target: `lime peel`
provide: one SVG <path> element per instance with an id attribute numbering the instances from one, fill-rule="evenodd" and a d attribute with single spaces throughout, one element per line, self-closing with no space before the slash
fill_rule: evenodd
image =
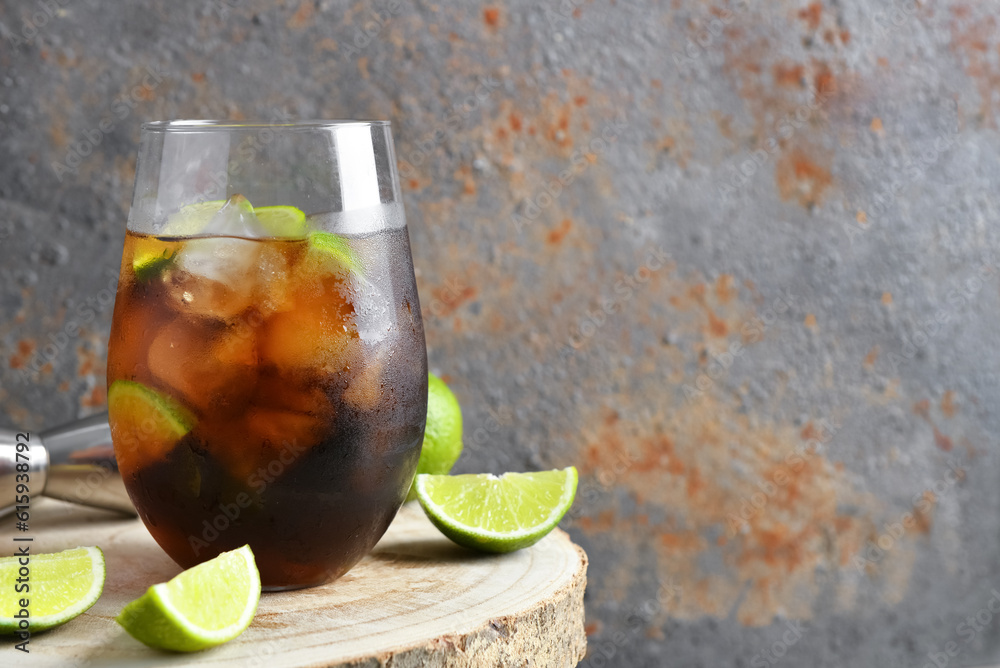
<path id="1" fill-rule="evenodd" d="M 305 237 L 309 231 L 305 213 L 300 209 L 290 206 L 267 206 L 252 209 L 258 221 L 268 233 L 276 237 Z"/>
<path id="2" fill-rule="evenodd" d="M 532 473 L 509 473 L 499 476 L 488 474 L 454 476 L 423 474 L 417 476 L 415 485 L 418 499 L 429 519 L 452 541 L 469 548 L 496 553 L 509 552 L 533 545 L 554 529 L 573 503 L 578 483 L 578 475 L 574 466 L 563 469 Z"/>
<path id="3" fill-rule="evenodd" d="M 105 560 L 99 547 L 79 547 L 57 553 L 29 555 L 30 579 L 30 593 L 17 593 L 12 586 L 0 595 L 0 633 L 10 634 L 19 630 L 20 619 L 13 617 L 21 610 L 20 599 L 27 598 L 29 602 L 28 632 L 38 632 L 58 626 L 80 615 L 94 605 L 102 593 L 106 575 Z M 13 583 L 21 565 L 18 556 L 0 558 L 0 581 Z M 84 576 L 90 576 L 89 585 L 85 591 L 80 591 Z M 36 614 L 39 609 L 44 610 L 43 614 Z M 50 612 L 46 608 L 56 608 Z"/>
<path id="4" fill-rule="evenodd" d="M 315 231 L 308 234 L 310 256 L 313 261 L 327 263 L 332 260 L 342 268 L 356 274 L 363 274 L 363 267 L 360 259 L 344 237 L 330 232 Z"/>
<path id="5" fill-rule="evenodd" d="M 183 652 L 199 651 L 225 643 L 237 637 L 249 626 L 256 612 L 261 592 L 259 573 L 249 546 L 244 546 L 184 571 L 168 582 L 151 586 L 144 595 L 126 605 L 115 620 L 134 638 L 154 648 Z"/>
<path id="6" fill-rule="evenodd" d="M 429 374 L 428 383 L 428 397 L 426 426 L 416 474 L 448 474 L 463 451 L 463 422 L 461 408 L 457 398 L 445 382 L 433 374 Z M 405 501 L 410 501 L 416 498 L 416 487 L 412 484 Z"/>

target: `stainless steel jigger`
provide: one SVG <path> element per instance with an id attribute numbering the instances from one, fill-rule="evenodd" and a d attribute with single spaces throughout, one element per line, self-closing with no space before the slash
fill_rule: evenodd
<path id="1" fill-rule="evenodd" d="M 136 513 L 123 484 L 114 455 L 107 413 L 103 413 L 42 432 L 28 434 L 28 441 L 13 430 L 0 429 L 0 517 L 15 511 L 18 476 L 17 464 L 28 464 L 28 487 L 31 500 L 37 500 L 41 495 L 132 515 Z M 18 457 L 18 443 L 25 443 L 29 448 Z"/>

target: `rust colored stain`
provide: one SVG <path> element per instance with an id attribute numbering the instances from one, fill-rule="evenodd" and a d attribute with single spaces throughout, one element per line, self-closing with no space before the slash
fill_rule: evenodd
<path id="1" fill-rule="evenodd" d="M 509 121 L 511 130 L 515 132 L 520 132 L 522 128 L 522 123 L 520 115 L 515 112 L 511 112 L 509 115 Z"/>
<path id="2" fill-rule="evenodd" d="M 922 496 L 924 503 L 914 504 L 913 513 L 915 524 L 913 528 L 914 533 L 928 534 L 932 527 L 932 516 L 933 510 L 936 505 L 936 497 L 932 490 L 926 490 Z"/>
<path id="3" fill-rule="evenodd" d="M 310 22 L 313 16 L 315 8 L 315 3 L 311 0 L 303 0 L 294 13 L 286 22 L 286 27 L 290 29 L 298 29 L 306 27 Z"/>
<path id="4" fill-rule="evenodd" d="M 586 624 L 584 628 L 585 634 L 589 637 L 599 632 L 602 626 L 599 620 Z"/>
<path id="5" fill-rule="evenodd" d="M 805 326 L 811 329 L 815 329 L 817 326 L 817 321 L 815 315 L 810 313 L 805 316 L 804 321 Z"/>
<path id="6" fill-rule="evenodd" d="M 682 532 L 678 533 L 664 533 L 660 534 L 659 539 L 662 546 L 669 550 L 684 550 L 697 549 L 700 544 L 700 538 L 698 534 L 694 532 Z"/>
<path id="7" fill-rule="evenodd" d="M 707 330 L 710 335 L 714 337 L 725 337 L 728 333 L 728 327 L 725 321 L 716 316 L 714 312 L 710 311 L 708 313 L 708 326 Z"/>
<path id="8" fill-rule="evenodd" d="M 632 441 L 622 433 L 631 426 L 627 420 L 609 426 L 601 419 L 590 437 L 581 468 L 583 476 L 610 470 L 621 461 L 620 444 L 633 441 L 639 448 L 631 454 L 632 465 L 614 483 L 632 491 L 639 503 L 669 509 L 669 519 L 642 529 L 655 532 L 661 574 L 700 586 L 686 589 L 675 599 L 665 603 L 668 614 L 679 619 L 694 619 L 709 615 L 723 618 L 734 613 L 741 623 L 750 626 L 768 625 L 779 615 L 802 620 L 811 617 L 816 570 L 850 568 L 850 558 L 858 554 L 876 525 L 859 510 L 868 506 L 867 496 L 853 490 L 848 475 L 829 462 L 811 440 L 830 441 L 830 434 L 813 422 L 799 429 L 752 420 L 736 406 L 707 393 L 678 409 L 655 419 L 656 435 Z M 724 569 L 706 569 L 701 557 L 709 551 L 722 557 Z M 607 518 L 615 528 L 635 523 L 630 517 Z"/>
<path id="9" fill-rule="evenodd" d="M 947 390 L 943 395 L 940 404 L 940 408 L 943 415 L 947 418 L 952 418 L 956 414 L 957 410 L 954 400 L 955 394 L 953 390 Z"/>
<path id="10" fill-rule="evenodd" d="M 939 431 L 938 427 L 933 427 L 935 443 L 941 450 L 947 451 L 951 451 L 954 447 L 951 439 Z"/>
<path id="11" fill-rule="evenodd" d="M 994 95 L 996 90 L 1000 89 L 1000 67 L 997 63 L 996 55 L 997 45 L 995 38 L 997 31 L 997 19 L 993 12 L 978 12 L 974 15 L 967 7 L 960 6 L 952 8 L 951 35 L 950 49 L 961 59 L 966 74 L 973 79 L 980 93 L 980 115 L 987 126 L 995 125 Z"/>
<path id="12" fill-rule="evenodd" d="M 837 82 L 832 72 L 827 64 L 822 62 L 816 61 L 814 65 L 815 72 L 814 77 L 814 83 L 817 95 L 824 96 L 830 95 L 836 92 L 837 88 Z"/>
<path id="13" fill-rule="evenodd" d="M 732 117 L 728 115 L 717 112 L 713 112 L 713 117 L 716 122 L 718 128 L 721 135 L 727 139 L 736 142 L 737 138 L 736 134 L 732 126 Z"/>
<path id="14" fill-rule="evenodd" d="M 872 347 L 866 356 L 864 360 L 864 366 L 869 369 L 873 368 L 876 361 L 878 357 L 880 350 L 878 345 Z"/>
<path id="15" fill-rule="evenodd" d="M 825 191 L 832 183 L 832 177 L 828 168 L 819 164 L 804 151 L 798 148 L 794 148 L 788 152 L 781 155 L 776 165 L 776 177 L 779 193 L 783 200 L 795 200 L 805 207 L 811 207 L 819 204 Z"/>
<path id="16" fill-rule="evenodd" d="M 856 215 L 856 220 L 859 224 L 863 225 L 867 225 L 867 215 L 865 211 L 859 210 Z"/>
<path id="17" fill-rule="evenodd" d="M 63 148 L 68 144 L 69 139 L 65 130 L 61 122 L 52 121 L 50 125 L 49 132 L 50 140 L 53 145 L 58 148 Z"/>
<path id="18" fill-rule="evenodd" d="M 810 4 L 805 8 L 798 12 L 798 17 L 804 21 L 809 29 L 815 31 L 819 26 L 822 17 L 823 7 L 822 3 L 817 1 Z"/>
<path id="19" fill-rule="evenodd" d="M 913 412 L 924 420 L 932 429 L 934 437 L 935 445 L 942 450 L 947 452 L 952 450 L 954 446 L 953 441 L 946 435 L 941 432 L 930 416 L 930 401 L 926 398 L 915 403 L 913 407 Z"/>
<path id="20" fill-rule="evenodd" d="M 778 63 L 773 68 L 773 76 L 776 84 L 780 86 L 785 86 L 797 88 L 801 88 L 804 77 L 804 67 L 800 64 L 794 64 Z"/>
<path id="21" fill-rule="evenodd" d="M 17 348 L 17 352 L 9 358 L 9 367 L 12 369 L 21 369 L 30 359 L 36 348 L 35 341 L 28 339 L 23 339 L 18 342 Z"/>
<path id="22" fill-rule="evenodd" d="M 199 84 L 205 82 L 205 74 L 201 72 L 192 72 L 190 76 L 191 80 L 195 83 Z"/>
<path id="23" fill-rule="evenodd" d="M 474 178 L 471 166 L 467 164 L 462 164 L 453 174 L 454 179 L 461 184 L 463 195 L 475 195 L 477 191 L 475 178 Z"/>
<path id="24" fill-rule="evenodd" d="M 731 302 L 736 295 L 736 290 L 734 287 L 734 281 L 733 276 L 726 274 L 721 274 L 717 279 L 715 285 L 715 294 L 720 304 L 727 304 Z"/>
<path id="25" fill-rule="evenodd" d="M 882 120 L 878 117 L 874 117 L 870 123 L 870 127 L 871 131 L 881 134 L 883 133 L 883 125 Z"/>
<path id="26" fill-rule="evenodd" d="M 575 106 L 580 107 L 584 106 L 587 102 L 588 98 L 584 95 L 578 95 L 573 98 L 573 102 Z"/>
<path id="27" fill-rule="evenodd" d="M 884 305 L 891 305 L 893 302 L 893 298 L 891 292 L 883 292 L 881 299 L 881 303 Z"/>
<path id="28" fill-rule="evenodd" d="M 547 242 L 553 245 L 557 245 L 561 243 L 569 233 L 572 227 L 572 221 L 567 218 L 562 220 L 556 228 L 548 232 L 547 237 Z"/>
<path id="29" fill-rule="evenodd" d="M 478 292 L 475 288 L 467 285 L 461 285 L 458 289 L 448 286 L 444 286 L 432 289 L 431 293 L 434 299 L 432 303 L 441 305 L 435 311 L 436 315 L 443 317 L 451 315 L 463 304 L 477 296 Z"/>
<path id="30" fill-rule="evenodd" d="M 106 403 L 106 389 L 102 386 L 95 386 L 90 392 L 82 396 L 80 400 L 80 404 L 82 407 L 93 408 L 103 407 Z"/>
<path id="31" fill-rule="evenodd" d="M 77 346 L 78 369 L 77 374 L 81 377 L 92 375 L 96 372 L 104 368 L 105 365 L 99 360 L 97 355 L 94 351 L 82 346 Z"/>
<path id="32" fill-rule="evenodd" d="M 497 27 L 500 20 L 500 10 L 495 7 L 486 7 L 483 11 L 483 19 L 485 24 L 491 27 Z"/>
<path id="33" fill-rule="evenodd" d="M 830 112 L 850 107 L 849 94 L 862 82 L 841 57 L 833 57 L 823 60 L 812 58 L 806 63 L 790 62 L 782 45 L 798 32 L 804 40 L 812 40 L 800 23 L 791 19 L 786 23 L 763 23 L 750 16 L 746 17 L 750 24 L 743 26 L 731 26 L 725 30 L 726 39 L 722 44 L 725 74 L 734 80 L 735 88 L 753 119 L 756 147 L 773 153 L 778 149 L 775 171 L 776 185 L 782 199 L 796 201 L 809 208 L 819 204 L 832 182 L 830 167 L 833 161 L 832 147 L 839 145 L 839 139 L 829 123 Z M 823 6 L 817 2 L 804 9 L 801 16 L 809 27 L 818 26 Z M 790 135 L 782 129 L 783 119 L 798 117 L 800 128 Z M 803 82 L 809 82 L 811 104 L 803 117 Z"/>

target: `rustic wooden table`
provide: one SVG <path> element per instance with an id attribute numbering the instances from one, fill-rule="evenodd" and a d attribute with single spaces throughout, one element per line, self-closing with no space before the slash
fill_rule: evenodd
<path id="1" fill-rule="evenodd" d="M 221 647 L 197 654 L 173 655 L 154 651 L 134 640 L 113 621 L 121 608 L 151 585 L 172 578 L 180 570 L 154 542 L 139 520 L 123 520 L 111 514 L 46 499 L 32 507 L 33 552 L 50 552 L 83 545 L 97 545 L 104 551 L 108 569 L 103 596 L 88 612 L 61 627 L 32 637 L 28 656 L 15 650 L 12 643 L 0 650 L 0 664 L 38 667 L 193 665 L 254 667 L 315 666 L 471 667 L 494 666 L 573 667 L 583 658 L 586 646 L 583 605 L 587 560 L 585 553 L 558 529 L 534 547 L 505 556 L 480 555 L 451 544 L 432 526 L 415 503 L 405 506 L 374 551 L 340 580 L 325 586 L 293 592 L 263 594 L 254 623 L 238 639 Z M 13 553 L 13 522 L 5 522 L 0 532 L 0 554 Z"/>

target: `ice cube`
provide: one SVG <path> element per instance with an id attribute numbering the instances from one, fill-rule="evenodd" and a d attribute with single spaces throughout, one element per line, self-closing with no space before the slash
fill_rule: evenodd
<path id="1" fill-rule="evenodd" d="M 325 427 L 323 420 L 316 416 L 298 412 L 252 407 L 236 419 L 227 421 L 224 429 L 215 430 L 207 443 L 208 450 L 235 479 L 245 481 L 252 487 L 258 487 L 253 482 L 278 476 L 293 466 L 299 457 L 323 438 Z"/>
<path id="2" fill-rule="evenodd" d="M 248 308 L 254 300 L 258 279 L 257 267 L 261 243 L 253 241 L 228 237 L 199 237 L 188 240 L 182 252 L 178 254 L 176 266 L 167 277 L 168 289 L 173 307 L 180 312 L 201 317 L 230 320 Z"/>
<path id="3" fill-rule="evenodd" d="M 267 364 L 272 364 L 282 371 L 305 369 L 320 371 L 324 373 L 336 373 L 348 367 L 353 359 L 357 358 L 359 342 L 357 333 L 349 316 L 342 310 L 344 303 L 333 300 L 317 300 L 310 304 L 298 303 L 294 309 L 273 315 L 264 326 L 261 338 L 261 362 Z"/>
<path id="4" fill-rule="evenodd" d="M 354 369 L 347 388 L 343 394 L 343 400 L 358 410 L 367 411 L 375 409 L 383 396 L 384 388 L 384 375 L 386 363 L 391 353 L 387 347 L 379 353 L 363 356 L 359 367 Z"/>
<path id="5" fill-rule="evenodd" d="M 257 218 L 252 205 L 242 194 L 234 194 L 209 220 L 200 234 L 214 236 L 227 236 L 249 238 L 264 238 L 270 236 L 267 231 Z"/>
<path id="6" fill-rule="evenodd" d="M 361 340 L 367 345 L 373 346 L 383 341 L 398 325 L 396 312 L 391 301 L 375 283 L 359 275 L 352 275 L 347 282 L 349 299 L 354 308 L 356 326 Z"/>
<path id="7" fill-rule="evenodd" d="M 277 312 L 288 311 L 295 307 L 294 283 L 291 276 L 293 262 L 292 258 L 299 249 L 293 247 L 293 242 L 262 244 L 257 269 L 257 282 L 256 309 L 265 317 Z"/>
<path id="8" fill-rule="evenodd" d="M 250 325 L 239 323 L 230 327 L 212 326 L 180 317 L 161 329 L 150 346 L 147 361 L 150 371 L 160 383 L 170 388 L 202 415 L 234 415 L 243 412 L 255 389 L 257 372 L 256 332 Z"/>

